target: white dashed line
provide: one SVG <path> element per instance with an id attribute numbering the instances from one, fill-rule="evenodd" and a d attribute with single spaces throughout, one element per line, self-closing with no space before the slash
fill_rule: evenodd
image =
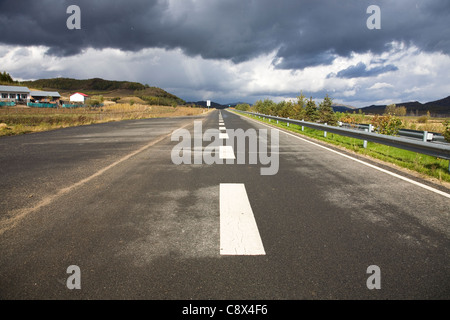
<path id="1" fill-rule="evenodd" d="M 222 159 L 236 159 L 233 148 L 230 146 L 219 146 L 219 158 Z"/>
<path id="2" fill-rule="evenodd" d="M 244 184 L 220 184 L 220 255 L 266 255 L 253 213 L 246 191 Z"/>

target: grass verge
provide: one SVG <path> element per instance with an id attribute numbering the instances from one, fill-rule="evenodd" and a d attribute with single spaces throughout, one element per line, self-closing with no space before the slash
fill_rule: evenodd
<path id="1" fill-rule="evenodd" d="M 67 127 L 76 126 L 115 121 L 136 119 L 140 119 L 200 115 L 208 110 L 204 108 L 196 108 L 180 106 L 175 107 L 165 106 L 154 106 L 135 104 L 115 104 L 106 106 L 99 108 L 73 108 L 69 109 L 37 108 L 25 108 L 18 107 L 0 108 L 0 136 L 13 135 L 45 131 Z"/>
<path id="2" fill-rule="evenodd" d="M 304 135 L 308 137 L 341 147 L 354 152 L 354 153 L 363 155 L 390 163 L 400 167 L 405 168 L 420 174 L 424 177 L 430 177 L 436 179 L 442 184 L 443 182 L 450 183 L 449 160 L 442 159 L 409 151 L 375 143 L 367 142 L 367 148 L 364 148 L 362 140 L 343 136 L 331 133 L 327 133 L 327 137 L 324 137 L 323 131 L 313 129 L 305 127 L 303 132 L 300 126 L 291 124 L 288 126 L 283 122 L 276 123 L 274 120 L 270 121 L 267 119 L 264 120 L 256 116 L 240 114 L 259 121 L 297 133 Z"/>

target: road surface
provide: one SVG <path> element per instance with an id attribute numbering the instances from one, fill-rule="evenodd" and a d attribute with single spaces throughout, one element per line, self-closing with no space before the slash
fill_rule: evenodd
<path id="1" fill-rule="evenodd" d="M 206 115 L 195 117 L 136 120 L 70 128 L 35 134 L 0 138 L 0 299 L 86 299 L 219 300 L 450 299 L 450 204 L 449 191 L 438 186 L 431 190 L 389 174 L 292 134 L 279 132 L 279 145 L 268 143 L 275 135 L 271 128 L 225 110 L 214 110 Z M 269 133 L 267 146 L 278 166 L 276 174 L 263 175 L 260 170 L 269 166 L 259 157 L 256 163 L 209 163 L 174 164 L 173 151 L 182 141 L 174 139 L 174 132 L 190 132 L 192 157 L 210 145 L 210 141 L 197 142 L 206 136 L 195 131 L 200 123 L 203 132 L 218 130 L 223 133 L 241 129 L 245 132 Z M 230 154 L 239 157 L 239 151 L 235 145 Z M 244 152 L 254 152 L 249 141 Z M 79 267 L 79 272 L 67 269 L 71 266 Z M 71 289 L 69 282 L 80 287 Z"/>

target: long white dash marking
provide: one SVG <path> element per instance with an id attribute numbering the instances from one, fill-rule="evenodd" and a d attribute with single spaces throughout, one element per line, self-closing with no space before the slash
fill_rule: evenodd
<path id="1" fill-rule="evenodd" d="M 232 146 L 219 146 L 219 158 L 222 159 L 236 159 Z"/>
<path id="2" fill-rule="evenodd" d="M 265 251 L 248 197 L 244 184 L 220 184 L 220 255 L 266 255 Z"/>

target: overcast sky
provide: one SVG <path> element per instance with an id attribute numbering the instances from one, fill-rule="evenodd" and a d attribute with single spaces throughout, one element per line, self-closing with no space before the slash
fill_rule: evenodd
<path id="1" fill-rule="evenodd" d="M 242 101 L 253 103 L 258 99 L 270 98 L 276 101 L 295 98 L 301 92 L 321 101 L 327 93 L 335 102 L 360 107 L 375 104 L 412 101 L 426 102 L 450 96 L 450 0 L 440 0 L 205 0 L 0 0 L 0 71 L 6 71 L 19 80 L 60 77 L 83 79 L 98 77 L 106 79 L 135 81 L 163 88 L 187 101 L 212 100 L 221 103 Z M 81 29 L 68 29 L 66 23 L 71 14 L 66 12 L 69 5 L 78 5 L 81 12 Z M 368 29 L 367 22 L 373 14 L 366 11 L 370 5 L 377 5 L 381 11 L 380 29 Z"/>

